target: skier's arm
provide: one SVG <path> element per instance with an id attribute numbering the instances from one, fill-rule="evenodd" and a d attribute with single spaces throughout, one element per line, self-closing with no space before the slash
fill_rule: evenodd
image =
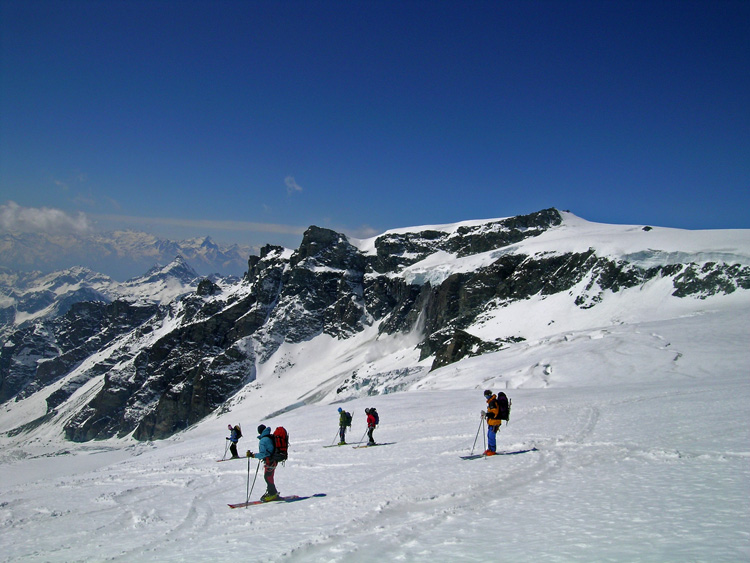
<path id="1" fill-rule="evenodd" d="M 253 457 L 260 459 L 264 459 L 272 455 L 273 451 L 273 439 L 269 436 L 263 436 L 259 442 L 259 452 L 254 454 Z"/>

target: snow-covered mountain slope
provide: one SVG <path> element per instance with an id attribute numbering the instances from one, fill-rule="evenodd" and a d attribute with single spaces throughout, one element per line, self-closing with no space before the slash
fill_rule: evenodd
<path id="1" fill-rule="evenodd" d="M 375 339 L 362 351 L 350 341 L 327 337 L 296 344 L 294 352 L 305 359 L 283 372 L 265 371 L 224 410 L 172 438 L 157 442 L 136 442 L 129 438 L 74 444 L 63 442 L 51 426 L 41 427 L 31 440 L 0 435 L 0 535 L 3 561 L 169 561 L 485 561 L 744 561 L 750 552 L 747 531 L 750 478 L 750 380 L 747 368 L 750 307 L 734 295 L 731 302 L 715 297 L 691 301 L 681 314 L 671 319 L 611 323 L 605 315 L 589 328 L 516 343 L 501 351 L 465 359 L 415 378 L 388 394 L 336 396 L 335 391 L 306 406 L 309 390 L 330 386 L 331 368 L 367 352 L 394 367 L 405 364 L 411 349 L 396 338 Z M 288 504 L 272 504 L 232 510 L 226 504 L 259 498 L 265 487 L 255 459 L 215 463 L 224 456 L 227 424 L 241 423 L 245 434 L 239 450 L 258 450 L 254 429 L 260 423 L 288 428 L 291 443 L 289 460 L 276 471 L 276 483 L 282 494 L 327 495 Z M 505 389 L 513 401 L 510 423 L 498 433 L 499 457 L 467 461 L 458 457 L 483 448 L 480 424 L 484 388 Z M 339 405 L 355 414 L 348 441 L 357 442 L 365 431 L 363 408 L 376 406 L 382 419 L 374 438 L 389 445 L 374 448 L 326 447 L 336 441 Z M 15 408 L 29 409 L 36 396 L 0 411 L 5 428 Z M 385 391 L 389 383 L 384 380 L 370 392 Z"/>
<path id="2" fill-rule="evenodd" d="M 462 256 L 444 251 L 431 253 L 421 260 L 403 268 L 402 273 L 408 281 L 440 283 L 452 274 L 473 271 L 490 265 L 503 255 L 516 254 L 531 256 L 563 255 L 570 253 L 585 253 L 593 249 L 597 256 L 625 262 L 645 269 L 661 266 L 693 263 L 697 264 L 720 263 L 746 265 L 750 264 L 750 232 L 746 230 L 689 230 L 638 225 L 615 225 L 590 222 L 565 211 L 560 211 L 561 222 L 533 236 L 497 249 Z M 501 223 L 507 219 L 493 219 L 481 221 L 468 221 L 454 224 L 425 226 L 391 230 L 370 239 L 349 239 L 366 255 L 376 255 L 376 240 L 391 236 L 412 237 L 421 233 L 430 233 L 432 239 L 438 232 L 447 240 L 462 238 L 469 229 L 484 232 L 490 231 L 493 225 Z"/>
<path id="3" fill-rule="evenodd" d="M 141 440 L 168 437 L 219 410 L 246 403 L 256 405 L 262 416 L 295 406 L 397 392 L 432 380 L 442 367 L 491 353 L 505 360 L 524 349 L 585 334 L 604 334 L 619 326 L 681 318 L 729 308 L 744 309 L 750 298 L 750 233 L 746 231 L 715 231 L 700 233 L 643 226 L 597 225 L 553 209 L 521 217 L 391 231 L 369 241 L 354 241 L 332 231 L 310 227 L 297 251 L 268 246 L 250 260 L 248 275 L 241 283 L 206 288 L 152 312 L 104 310 L 99 317 L 113 321 L 112 329 L 80 320 L 91 316 L 88 310 L 73 311 L 54 328 L 36 327 L 50 336 L 42 349 L 31 332 L 10 339 L 2 351 L 2 398 L 15 398 L 0 428 L 24 439 L 51 431 L 76 441 L 131 436 Z M 504 382 L 510 387 L 542 385 L 554 366 L 519 364 Z M 72 326 L 84 326 L 72 343 L 64 336 Z M 147 319 L 133 327 L 121 321 L 138 314 Z M 45 401 L 31 399 L 39 392 Z"/>

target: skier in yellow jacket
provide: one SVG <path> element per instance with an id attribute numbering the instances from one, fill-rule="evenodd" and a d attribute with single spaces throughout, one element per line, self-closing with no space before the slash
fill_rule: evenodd
<path id="1" fill-rule="evenodd" d="M 496 455 L 496 435 L 501 423 L 498 400 L 496 395 L 491 392 L 491 390 L 485 390 L 484 395 L 487 402 L 487 411 L 482 411 L 487 421 L 488 428 L 487 437 L 487 443 L 488 447 L 484 454 L 488 456 L 492 455 Z"/>

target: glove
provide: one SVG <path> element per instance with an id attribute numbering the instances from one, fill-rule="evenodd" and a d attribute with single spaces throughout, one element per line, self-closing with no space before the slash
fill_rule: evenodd
<path id="1" fill-rule="evenodd" d="M 487 413 L 483 410 L 481 412 L 482 417 L 486 417 Z"/>
<path id="2" fill-rule="evenodd" d="M 253 457 L 253 454 L 249 449 L 246 454 L 246 457 Z"/>
<path id="3" fill-rule="evenodd" d="M 231 438 L 227 437 L 224 439 L 228 440 Z"/>

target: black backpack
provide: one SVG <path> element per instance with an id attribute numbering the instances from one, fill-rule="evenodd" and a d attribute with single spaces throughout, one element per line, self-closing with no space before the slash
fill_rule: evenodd
<path id="1" fill-rule="evenodd" d="M 345 426 L 350 427 L 352 422 L 352 416 L 350 412 L 345 411 L 343 412 L 344 416 Z"/>
<path id="2" fill-rule="evenodd" d="M 509 421 L 512 402 L 503 391 L 497 394 L 498 412 L 498 418 L 501 420 Z"/>
<path id="3" fill-rule="evenodd" d="M 370 409 L 370 413 L 375 419 L 375 424 L 378 425 L 379 423 L 379 415 L 374 407 Z"/>
<path id="4" fill-rule="evenodd" d="M 239 424 L 233 427 L 236 434 L 236 439 L 239 440 L 242 436 L 241 428 Z"/>

